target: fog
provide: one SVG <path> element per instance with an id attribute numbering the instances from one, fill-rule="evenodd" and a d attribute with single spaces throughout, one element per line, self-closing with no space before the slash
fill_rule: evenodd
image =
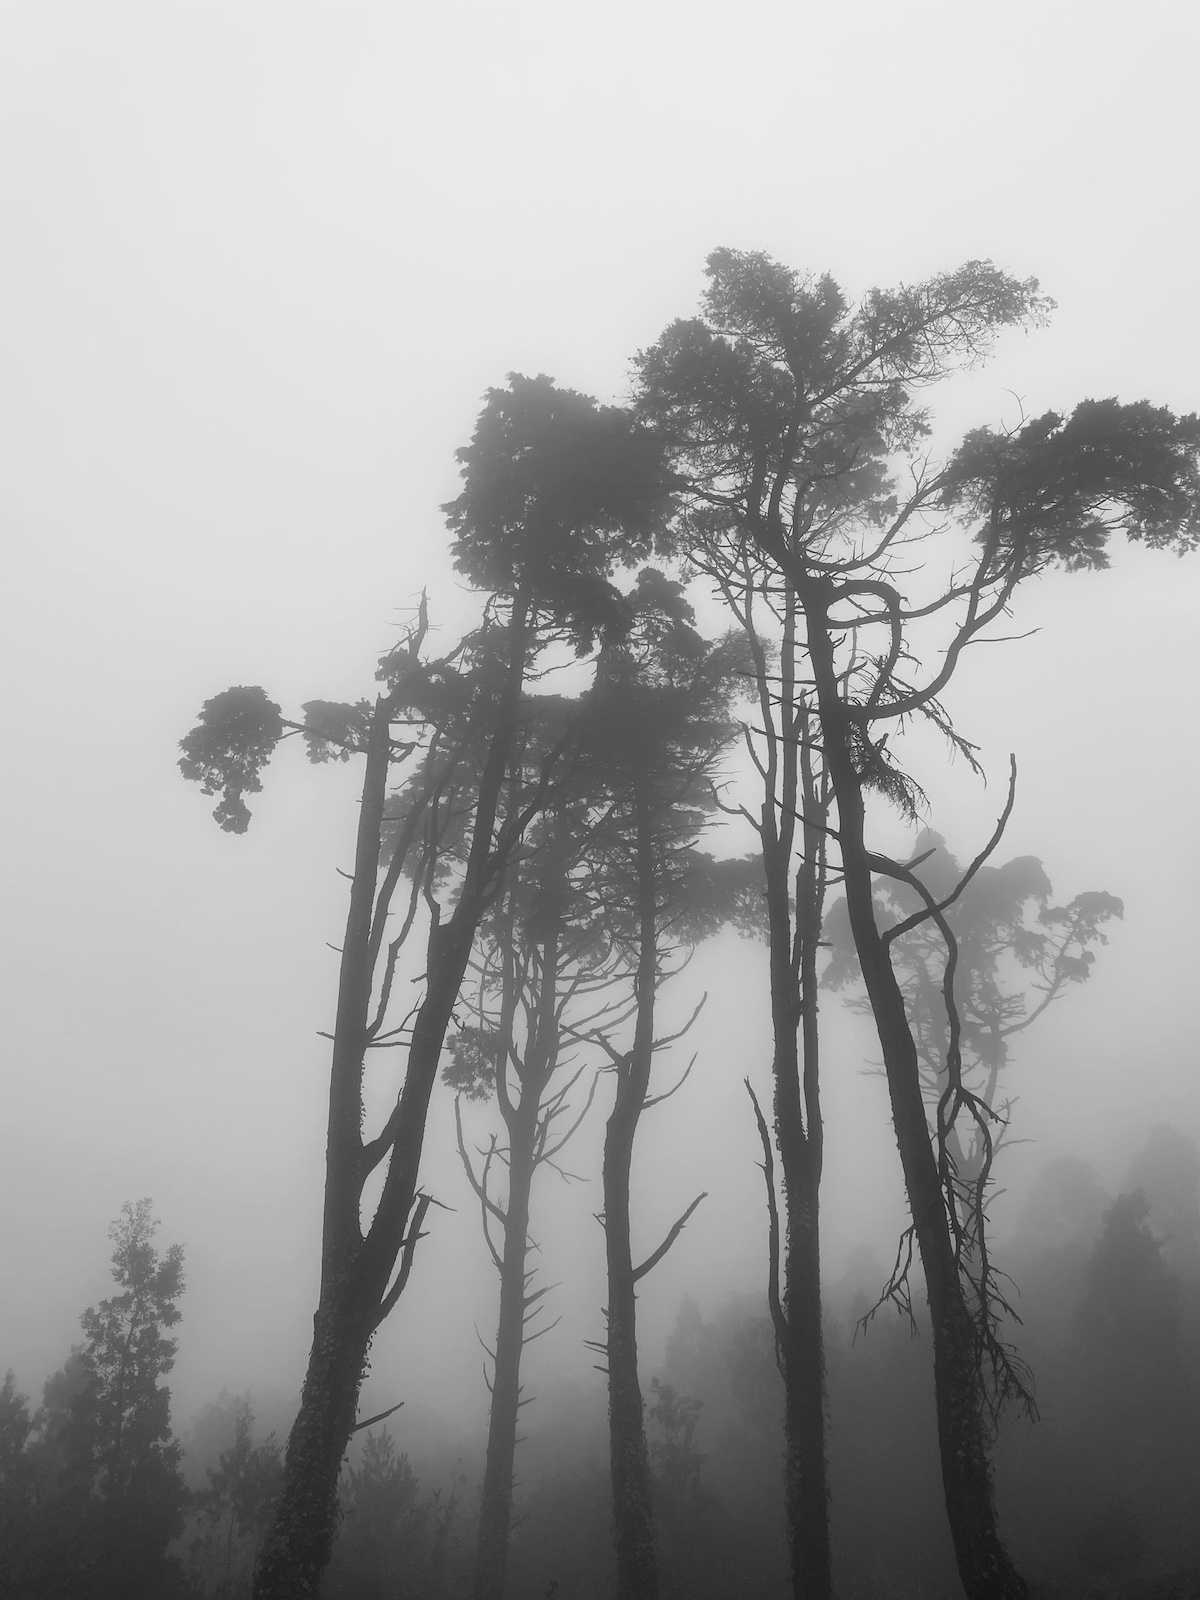
<path id="1" fill-rule="evenodd" d="M 992 359 L 929 392 L 938 449 L 970 429 L 1110 395 L 1193 412 L 1200 404 L 1192 164 L 1197 20 L 1187 7 L 1023 3 L 996 12 L 943 4 L 639 6 L 280 4 L 272 0 L 41 0 L 0 5 L 0 500 L 5 538 L 4 1111 L 0 1123 L 0 1364 L 34 1400 L 80 1338 L 79 1314 L 111 1292 L 109 1226 L 125 1201 L 151 1196 L 161 1245 L 183 1244 L 186 1276 L 170 1415 L 183 1441 L 218 1391 L 251 1392 L 261 1429 L 287 1430 L 303 1378 L 317 1293 L 332 1020 L 362 777 L 360 763 L 312 768 L 292 741 L 272 761 L 245 836 L 222 834 L 175 762 L 202 702 L 231 684 L 262 684 L 288 715 L 310 699 L 359 700 L 427 587 L 435 649 L 448 649 L 478 607 L 450 566 L 443 513 L 485 392 L 515 370 L 623 404 L 634 354 L 699 303 L 706 254 L 724 244 L 837 278 L 852 296 L 987 257 L 1019 278 L 1035 274 L 1059 306 L 1045 329 L 1002 334 Z M 1087 983 L 1073 986 L 1014 1045 L 1004 1084 L 1015 1105 L 992 1215 L 998 1261 L 1030 1260 L 1028 1195 L 1054 1161 L 1086 1162 L 1110 1205 L 1159 1124 L 1200 1142 L 1195 1009 L 1200 558 L 1119 546 L 1107 573 L 1051 573 L 1021 588 L 1005 641 L 967 651 L 944 702 L 979 751 L 986 783 L 926 733 L 902 741 L 930 803 L 922 818 L 964 862 L 984 845 L 1004 804 L 1010 751 L 1019 763 L 1016 805 L 995 859 L 1038 856 L 1060 901 L 1100 888 L 1125 902 Z M 771 1048 L 765 945 L 725 931 L 663 990 L 664 1028 L 681 1025 L 705 992 L 700 1022 L 655 1071 L 667 1085 L 697 1052 L 688 1083 L 640 1126 L 634 1166 L 634 1249 L 646 1255 L 700 1190 L 708 1196 L 638 1298 L 642 1382 L 670 1374 L 667 1345 L 687 1296 L 713 1326 L 736 1298 L 765 1315 L 766 1223 L 758 1139 L 742 1078 L 769 1096 Z M 360 1415 L 404 1404 L 388 1425 L 427 1488 L 462 1460 L 464 1507 L 477 1492 L 488 1403 L 480 1341 L 494 1337 L 498 1286 L 455 1147 L 453 1095 L 439 1084 L 428 1122 L 420 1182 L 436 1199 L 406 1292 L 375 1340 Z M 822 1267 L 837 1313 L 829 1369 L 849 1358 L 853 1296 L 880 1292 L 908 1214 L 871 1020 L 831 991 L 820 996 L 827 1165 L 822 1190 Z M 591 1115 L 563 1159 L 580 1182 L 538 1175 L 532 1229 L 555 1328 L 526 1353 L 528 1451 L 577 1425 L 602 1463 L 605 1384 L 587 1340 L 603 1340 L 604 1256 L 598 1162 L 612 1091 L 603 1077 Z M 881 803 L 869 815 L 873 847 L 907 859 L 918 831 Z M 371 1092 L 386 1106 L 404 1066 L 393 1051 Z M 468 1141 L 487 1146 L 495 1114 L 469 1106 Z M 703 629 L 725 626 L 702 583 L 693 592 Z M 734 828 L 706 846 L 730 855 L 750 847 Z M 730 758 L 729 792 L 748 793 L 749 772 Z"/>

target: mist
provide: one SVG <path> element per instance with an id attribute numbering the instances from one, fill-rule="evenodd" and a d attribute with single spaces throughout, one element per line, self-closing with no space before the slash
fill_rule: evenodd
<path id="1" fill-rule="evenodd" d="M 609 7 L 602 15 L 550 8 L 48 0 L 0 5 L 0 490 L 5 538 L 4 1114 L 0 1119 L 0 1373 L 11 1368 L 0 1474 L 5 1595 L 247 1594 L 298 1404 L 321 1290 L 331 1052 L 364 786 L 364 744 L 314 767 L 301 732 L 278 743 L 243 832 L 223 831 L 178 759 L 206 701 L 254 684 L 299 727 L 311 702 L 376 703 L 378 662 L 412 648 L 425 595 L 421 669 L 510 618 L 502 592 L 465 569 L 445 509 L 473 486 L 460 453 L 514 373 L 595 399 L 597 416 L 650 405 L 642 355 L 702 306 L 711 251 L 757 254 L 861 297 L 984 261 L 1055 300 L 1052 312 L 1006 323 L 914 397 L 930 418 L 917 455 L 944 462 L 974 428 L 1007 433 L 1089 398 L 1196 413 L 1199 344 L 1187 180 L 1197 23 L 1179 7 L 1020 6 L 986 17 L 943 5 Z M 970 864 L 1013 804 L 985 870 L 1036 857 L 1050 887 L 1021 901 L 1023 927 L 1093 891 L 1120 900 L 1043 1013 L 1007 1040 L 995 1106 L 1005 1121 L 987 1186 L 987 1248 L 1006 1304 L 999 1337 L 1028 1368 L 1039 1421 L 1014 1400 L 989 1436 L 999 1534 L 1034 1594 L 1191 1595 L 1200 1583 L 1195 1517 L 1200 1356 L 1200 1081 L 1197 1077 L 1193 687 L 1200 677 L 1200 555 L 1112 534 L 1106 571 L 1047 567 L 1022 583 L 937 696 L 966 752 L 921 718 L 897 719 L 885 756 L 920 788 L 909 805 L 869 788 L 865 840 L 878 861 Z M 595 1097 L 568 1145 L 532 1178 L 529 1240 L 547 1331 L 525 1347 L 506 1593 L 510 1598 L 797 1594 L 783 1473 L 785 1394 L 770 1306 L 767 1189 L 749 1079 L 771 1130 L 777 1204 L 786 1204 L 775 1126 L 771 972 L 761 886 L 694 933 L 678 908 L 656 1004 L 651 1098 L 633 1136 L 629 1204 L 634 1266 L 705 1196 L 636 1292 L 636 1346 L 659 1587 L 638 1589 L 614 1553 L 604 1143 L 634 1031 L 634 938 L 614 844 L 582 850 L 569 867 L 612 923 L 614 1029 L 564 1011 L 564 1127 Z M 842 1597 L 1021 1593 L 966 1586 L 943 1495 L 926 1279 L 891 1277 L 912 1219 L 882 1044 L 844 923 L 836 822 L 828 819 L 830 878 L 810 1000 L 821 1038 L 820 1273 L 832 1592 Z M 456 1131 L 455 1040 L 501 1003 L 478 994 L 478 964 L 504 965 L 488 902 L 437 1064 L 414 1177 L 424 1210 L 402 1295 L 375 1333 L 354 1419 L 387 1416 L 349 1439 L 326 1595 L 483 1595 L 476 1561 L 501 1287 Z M 64 1470 L 83 1314 L 114 1297 L 112 1227 L 146 1196 L 156 1259 L 182 1245 L 168 1419 L 152 1449 L 186 1487 L 142 1576 L 84 1581 L 80 1540 L 44 1570 L 25 1510 Z M 609 654 L 561 616 L 530 656 L 520 727 L 548 762 L 565 717 L 645 668 L 665 624 L 711 648 L 736 624 L 711 570 L 649 535 L 604 581 L 633 616 L 647 567 L 678 583 Z M 760 717 L 744 661 L 702 759 L 687 844 L 727 863 L 758 849 Z M 895 581 L 926 599 L 974 559 L 973 525 L 931 505 Z M 366 1054 L 364 1135 L 385 1125 L 405 1078 L 408 1039 Z M 417 887 L 389 1026 L 427 993 L 430 904 Z M 477 1180 L 505 1129 L 493 1091 L 459 1100 L 463 1144 Z M 450 823 L 432 895 L 452 919 L 470 855 Z M 1037 975 L 1007 944 L 998 959 L 1001 990 L 1036 1002 Z M 219 1489 L 255 1471 L 262 1501 L 235 1527 Z M 906 672 L 931 678 L 947 642 L 919 629 Z M 592 755 L 613 782 L 632 745 L 608 731 Z M 486 667 L 488 643 L 445 669 L 446 696 Z M 380 873 L 403 821 L 397 763 Z M 395 929 L 419 874 L 407 867 L 392 910 Z M 914 459 L 890 452 L 902 499 Z M 363 1190 L 366 1230 L 387 1166 Z"/>

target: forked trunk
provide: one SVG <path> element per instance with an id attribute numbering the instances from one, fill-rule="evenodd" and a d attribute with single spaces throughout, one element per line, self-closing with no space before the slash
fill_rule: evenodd
<path id="1" fill-rule="evenodd" d="M 300 1408 L 288 1439 L 279 1503 L 255 1570 L 254 1600 L 316 1600 L 339 1521 L 338 1478 L 353 1431 L 370 1345 L 404 1240 L 404 1224 L 413 1211 L 423 1127 L 442 1045 L 471 947 L 470 933 L 451 924 L 431 936 L 431 974 L 429 990 L 416 1020 L 402 1102 L 406 1138 L 397 1140 L 375 1224 L 364 1241 L 356 1224 L 338 1241 L 327 1231 L 323 1256 L 322 1288 Z M 399 1221 L 380 1230 L 379 1217 L 387 1200 Z M 361 1186 L 364 1157 L 359 1156 L 359 1182 Z"/>
<path id="2" fill-rule="evenodd" d="M 494 826 L 523 686 L 527 607 L 519 598 L 514 607 L 504 692 L 479 785 L 470 854 L 457 907 L 445 925 L 433 924 L 428 939 L 426 993 L 415 1018 L 402 1093 L 380 1137 L 365 1147 L 361 1135 L 363 1078 L 376 955 L 381 945 L 383 906 L 375 908 L 383 813 L 390 758 L 390 700 L 377 703 L 371 729 L 345 940 L 343 944 L 330 1085 L 320 1297 L 300 1408 L 289 1437 L 278 1508 L 256 1564 L 253 1600 L 316 1600 L 339 1522 L 338 1483 L 341 1466 L 355 1427 L 358 1399 L 374 1329 L 394 1305 L 404 1279 L 393 1279 L 414 1207 L 427 1113 L 445 1035 L 460 990 L 491 878 L 499 868 L 492 855 Z M 380 1199 L 365 1239 L 360 1218 L 363 1187 L 371 1171 L 385 1160 L 387 1169 Z"/>

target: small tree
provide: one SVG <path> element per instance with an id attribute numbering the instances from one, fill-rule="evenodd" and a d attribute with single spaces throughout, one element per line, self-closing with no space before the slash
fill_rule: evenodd
<path id="1" fill-rule="evenodd" d="M 109 1229 L 114 1244 L 113 1275 L 122 1292 L 83 1312 L 81 1324 L 88 1341 L 84 1353 L 95 1384 L 97 1448 L 101 1492 L 110 1496 L 127 1491 L 146 1470 L 176 1478 L 180 1447 L 172 1438 L 169 1417 L 169 1392 L 160 1382 L 173 1368 L 178 1341 L 165 1333 L 180 1321 L 176 1302 L 184 1287 L 182 1245 L 172 1245 L 161 1259 L 152 1241 L 159 1225 L 151 1216 L 151 1201 L 124 1204 L 121 1217 Z"/>
<path id="2" fill-rule="evenodd" d="M 45 1384 L 42 1405 L 32 1420 L 8 1384 L 0 1395 L 0 1490 L 23 1489 L 12 1551 L 14 1595 L 70 1595 L 73 1600 L 108 1600 L 117 1594 L 139 1600 L 166 1600 L 187 1590 L 179 1564 L 167 1549 L 183 1530 L 187 1492 L 179 1466 L 180 1447 L 171 1434 L 169 1391 L 162 1381 L 173 1367 L 177 1341 L 165 1332 L 181 1320 L 176 1302 L 183 1290 L 183 1247 L 171 1246 L 161 1257 L 153 1242 L 157 1227 L 149 1199 L 127 1204 L 111 1227 L 113 1273 L 119 1292 L 82 1313 L 86 1341 Z"/>

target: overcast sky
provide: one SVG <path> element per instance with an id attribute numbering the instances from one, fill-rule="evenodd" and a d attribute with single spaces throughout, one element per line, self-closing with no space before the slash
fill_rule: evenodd
<path id="1" fill-rule="evenodd" d="M 202 699 L 233 683 L 262 683 L 288 709 L 311 697 L 358 698 L 423 583 L 448 637 L 465 606 L 448 573 L 440 513 L 486 388 L 518 369 L 615 400 L 628 393 L 630 356 L 698 302 L 707 251 L 728 244 L 836 275 L 853 295 L 988 256 L 1017 276 L 1037 275 L 1060 307 L 1047 330 L 1005 338 L 993 363 L 934 397 L 944 433 L 1104 395 L 1200 408 L 1200 307 L 1196 279 L 1197 9 L 1180 3 L 845 3 L 375 4 L 245 0 L 0 4 L 0 511 L 4 550 L 3 1096 L 0 1100 L 0 1359 L 32 1393 L 78 1337 L 78 1311 L 107 1291 L 107 1224 L 125 1199 L 147 1194 L 190 1265 L 176 1394 L 184 1413 L 224 1383 L 297 1388 L 313 1310 L 329 1021 L 358 774 L 280 757 L 245 838 L 222 836 L 174 760 Z M 1115 1167 L 1141 1129 L 1165 1117 L 1200 1135 L 1195 1013 L 1200 560 L 1131 553 L 1104 576 L 1054 577 L 1022 597 L 1017 617 L 1036 637 L 969 657 L 949 702 L 997 778 L 988 789 L 929 747 L 924 775 L 938 825 L 963 855 L 991 830 L 1010 748 L 1022 763 L 1019 805 L 1000 855 L 1039 854 L 1062 898 L 1095 886 L 1125 897 L 1127 912 L 1086 993 L 1072 994 L 1030 1037 L 1013 1069 L 1023 1133 Z M 483 1407 L 472 1318 L 491 1321 L 492 1284 L 451 1162 L 445 1105 L 431 1123 L 431 1171 L 454 1203 L 377 1355 L 405 1394 L 434 1371 Z M 646 1197 L 649 1236 L 711 1178 L 702 1129 L 744 1115 L 738 1082 L 766 1053 L 746 1040 L 762 952 L 723 951 L 699 1065 L 658 1187 Z M 831 998 L 830 1259 L 864 1240 L 889 1253 L 854 1174 L 868 1153 L 889 1196 L 895 1159 L 877 1083 L 858 1074 L 871 1042 Z M 671 1321 L 684 1288 L 757 1287 L 758 1182 L 749 1130 L 744 1157 L 642 1298 L 653 1327 Z M 600 1259 L 595 1193 L 571 1202 L 582 1253 Z M 599 1286 L 584 1293 L 580 1336 L 599 1337 Z"/>

